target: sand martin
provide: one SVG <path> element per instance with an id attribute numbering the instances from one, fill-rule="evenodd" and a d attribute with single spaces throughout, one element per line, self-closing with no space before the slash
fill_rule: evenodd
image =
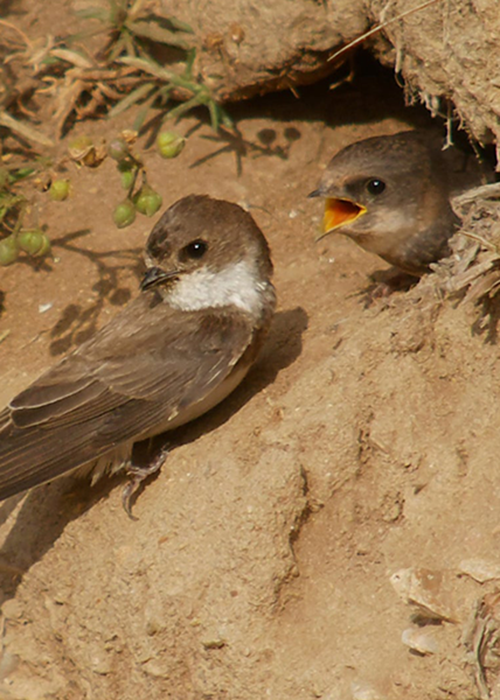
<path id="1" fill-rule="evenodd" d="M 139 468 L 132 463 L 132 444 L 178 427 L 202 415 L 225 398 L 240 383 L 257 357 L 275 308 L 275 293 L 271 280 L 273 270 L 267 241 L 249 213 L 234 204 L 204 196 L 185 197 L 169 208 L 154 227 L 146 243 L 145 256 L 147 268 L 138 296 L 92 338 L 16 396 L 0 414 L 0 500 L 77 469 L 91 473 L 93 482 L 103 474 L 125 469 L 130 477 L 122 499 L 130 515 L 130 497 L 144 477 L 160 468 L 164 455 L 154 459 L 148 467 Z"/>
<path id="2" fill-rule="evenodd" d="M 363 248 L 376 254 L 404 272 L 418 277 L 429 270 L 429 265 L 450 253 L 448 241 L 455 231 L 459 222 L 450 205 L 450 197 L 469 187 L 480 184 L 482 169 L 473 157 L 468 159 L 459 149 L 441 150 L 441 139 L 432 131 L 419 131 L 402 132 L 394 135 L 369 138 L 352 144 L 343 149 L 331 159 L 316 190 L 309 197 L 321 196 L 325 199 L 323 226 L 324 236 L 336 231 L 347 235 Z"/>

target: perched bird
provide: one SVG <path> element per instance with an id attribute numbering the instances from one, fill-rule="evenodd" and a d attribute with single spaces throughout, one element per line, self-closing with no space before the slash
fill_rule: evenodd
<path id="1" fill-rule="evenodd" d="M 432 131 L 407 131 L 393 135 L 369 138 L 352 144 L 343 149 L 331 159 L 316 190 L 308 196 L 325 198 L 324 236 L 337 231 L 350 237 L 364 249 L 374 253 L 401 270 L 417 277 L 429 270 L 429 264 L 449 254 L 448 240 L 453 234 L 459 222 L 450 205 L 450 197 L 469 187 L 479 184 L 481 179 L 481 169 L 474 159 L 466 163 L 464 154 L 457 149 L 441 150 L 440 141 Z"/>
<path id="2" fill-rule="evenodd" d="M 0 414 L 0 500 L 81 467 L 92 474 L 93 482 L 104 473 L 125 469 L 131 478 L 123 493 L 124 506 L 130 516 L 130 497 L 144 478 L 161 467 L 165 453 L 141 469 L 132 464 L 132 444 L 177 427 L 197 418 L 224 399 L 242 381 L 258 354 L 275 309 L 275 292 L 271 282 L 272 268 L 268 243 L 251 216 L 235 204 L 202 196 L 187 196 L 176 203 L 158 220 L 147 241 L 145 253 L 147 268 L 138 296 L 98 333 L 14 398 Z"/>

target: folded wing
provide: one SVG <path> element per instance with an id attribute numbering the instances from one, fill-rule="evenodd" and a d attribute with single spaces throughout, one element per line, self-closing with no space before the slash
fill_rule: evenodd
<path id="1" fill-rule="evenodd" d="M 183 409 L 204 399 L 229 373 L 244 353 L 252 339 L 251 323 L 240 314 L 212 314 L 208 311 L 178 313 L 163 303 L 157 303 L 153 295 L 145 294 L 138 298 L 92 339 L 18 395 L 0 414 L 0 499 L 47 481 L 101 456 L 123 442 L 159 432 L 156 428 Z"/>

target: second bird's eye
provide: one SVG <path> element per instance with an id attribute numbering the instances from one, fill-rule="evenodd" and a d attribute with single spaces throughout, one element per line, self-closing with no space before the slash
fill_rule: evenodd
<path id="1" fill-rule="evenodd" d="M 184 247 L 182 251 L 185 256 L 192 259 L 201 259 L 208 250 L 208 246 L 206 242 L 200 239 L 196 239 L 198 240 L 193 241 Z"/>
<path id="2" fill-rule="evenodd" d="M 385 190 L 386 186 L 385 182 L 377 178 L 373 178 L 366 183 L 366 189 L 370 194 L 375 195 L 379 195 Z"/>

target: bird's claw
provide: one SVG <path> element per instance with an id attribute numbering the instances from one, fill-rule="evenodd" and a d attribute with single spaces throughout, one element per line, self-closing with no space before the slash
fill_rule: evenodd
<path id="1" fill-rule="evenodd" d="M 131 464 L 127 469 L 129 480 L 125 486 L 122 493 L 122 505 L 129 518 L 133 520 L 138 520 L 138 518 L 132 514 L 132 506 L 131 499 L 140 487 L 143 481 L 160 470 L 166 459 L 169 449 L 168 447 L 164 447 L 153 459 L 147 466 L 142 467 L 136 466 Z"/>

